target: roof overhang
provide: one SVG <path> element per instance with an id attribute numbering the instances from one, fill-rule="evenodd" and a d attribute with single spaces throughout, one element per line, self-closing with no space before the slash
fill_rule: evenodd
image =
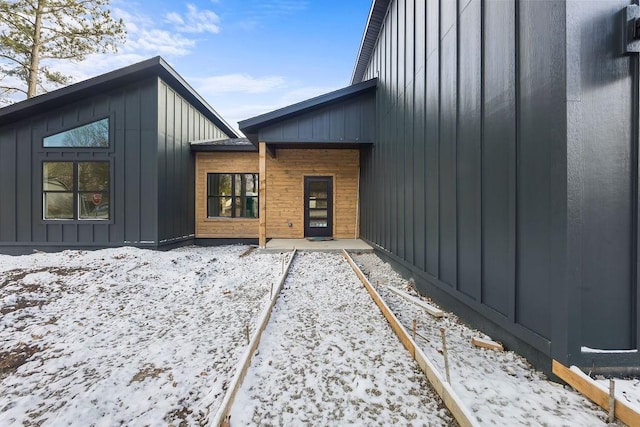
<path id="1" fill-rule="evenodd" d="M 158 56 L 111 72 L 22 101 L 0 109 L 0 125 L 26 118 L 49 110 L 58 106 L 81 100 L 93 95 L 97 95 L 112 90 L 117 87 L 132 83 L 148 77 L 158 76 L 209 119 L 229 137 L 234 138 L 240 137 L 227 122 L 162 58 Z"/>
<path id="2" fill-rule="evenodd" d="M 355 84 L 361 82 L 364 77 L 365 72 L 376 44 L 380 31 L 391 0 L 373 0 L 373 1 L 363 35 L 358 54 L 352 75 L 351 84 Z"/>
<path id="3" fill-rule="evenodd" d="M 370 92 L 374 92 L 377 85 L 377 79 L 373 79 L 353 85 L 325 94 L 267 113 L 248 119 L 239 122 L 239 128 L 254 145 L 258 146 L 258 136 L 260 129 L 277 124 L 301 115 L 352 99 Z M 294 143 L 297 141 L 290 141 Z"/>
<path id="4" fill-rule="evenodd" d="M 233 138 L 235 139 L 215 140 L 207 140 L 190 142 L 191 151 L 196 152 L 257 152 L 257 148 L 246 138 Z"/>

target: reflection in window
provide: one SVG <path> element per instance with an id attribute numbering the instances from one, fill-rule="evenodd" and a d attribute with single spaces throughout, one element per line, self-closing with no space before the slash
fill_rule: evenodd
<path id="1" fill-rule="evenodd" d="M 43 138 L 43 147 L 63 147 L 86 148 L 105 148 L 109 146 L 109 118 L 100 120 L 59 133 Z"/>
<path id="2" fill-rule="evenodd" d="M 259 185 L 258 174 L 221 174 L 211 173 L 207 175 L 207 217 L 252 218 L 258 218 L 258 197 Z"/>
<path id="3" fill-rule="evenodd" d="M 110 203 L 109 190 L 109 162 L 43 162 L 43 219 L 55 219 L 108 220 Z"/>

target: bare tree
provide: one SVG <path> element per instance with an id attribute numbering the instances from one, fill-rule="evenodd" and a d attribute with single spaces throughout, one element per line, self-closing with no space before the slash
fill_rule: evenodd
<path id="1" fill-rule="evenodd" d="M 0 97 L 5 98 L 9 95 L 22 92 L 29 98 L 46 91 L 43 84 L 50 83 L 61 85 L 69 83 L 70 77 L 53 70 L 42 62 L 49 60 L 67 60 L 76 61 L 83 60 L 88 54 L 97 53 L 115 52 L 119 43 L 124 42 L 126 35 L 122 20 L 114 20 L 108 8 L 110 0 L 0 0 Z M 11 80 L 20 82 L 12 84 Z"/>

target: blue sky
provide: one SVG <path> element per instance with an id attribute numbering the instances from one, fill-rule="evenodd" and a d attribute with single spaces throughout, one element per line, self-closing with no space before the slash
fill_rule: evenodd
<path id="1" fill-rule="evenodd" d="M 117 54 L 93 55 L 80 64 L 62 63 L 54 67 L 71 75 L 78 81 L 158 55 L 165 59 L 235 128 L 238 121 L 348 85 L 372 0 L 200 0 L 194 1 L 146 0 L 110 0 L 113 14 L 124 19 L 129 37 Z"/>

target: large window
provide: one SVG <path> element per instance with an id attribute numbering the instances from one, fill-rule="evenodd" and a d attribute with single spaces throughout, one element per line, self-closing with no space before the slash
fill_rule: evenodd
<path id="1" fill-rule="evenodd" d="M 109 119 L 106 118 L 43 138 L 43 146 L 47 148 L 53 147 L 88 148 L 107 148 L 109 145 Z"/>
<path id="2" fill-rule="evenodd" d="M 258 174 L 227 174 L 209 173 L 207 176 L 207 217 L 252 218 L 258 218 L 258 193 L 259 185 Z"/>
<path id="3" fill-rule="evenodd" d="M 43 218 L 47 220 L 55 219 L 62 220 L 108 220 L 110 203 L 109 192 L 109 162 L 105 161 L 79 162 L 59 162 L 43 162 Z"/>

